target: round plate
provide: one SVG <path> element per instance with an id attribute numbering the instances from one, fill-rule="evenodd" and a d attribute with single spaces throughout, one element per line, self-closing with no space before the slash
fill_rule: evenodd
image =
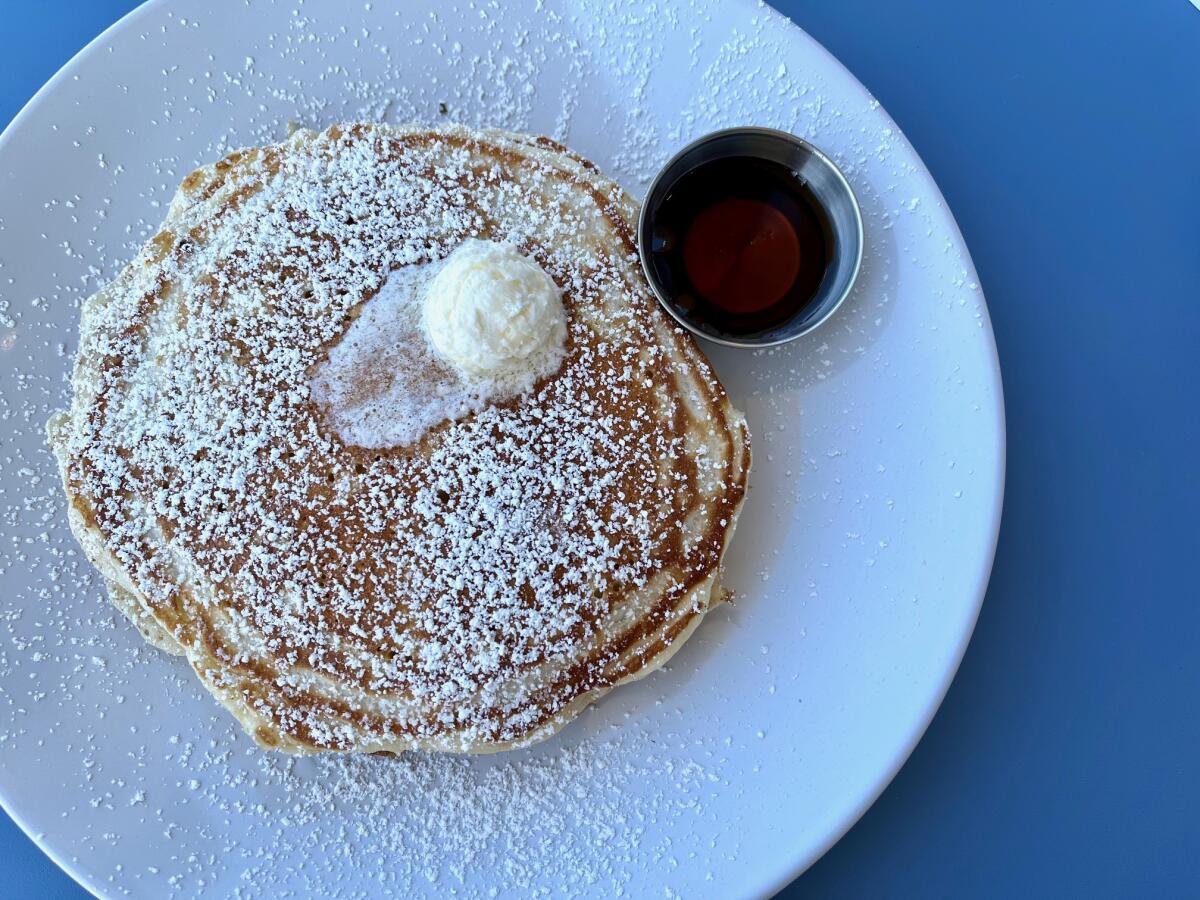
<path id="1" fill-rule="evenodd" d="M 183 2 L 149 2 L 88 46 L 34 98 L 0 140 L 0 414 L 6 434 L 0 478 L 0 800 L 52 858 L 96 894 L 115 896 L 263 895 L 340 896 L 531 893 L 540 888 L 586 894 L 749 896 L 776 890 L 808 866 L 862 814 L 914 748 L 948 686 L 973 628 L 989 574 L 1001 511 L 1004 441 L 1000 375 L 986 308 L 962 238 L 926 168 L 876 101 L 822 48 L 776 13 L 748 2 L 493 3 L 296 1 L 225 4 L 219 12 Z M 552 134 L 620 179 L 637 196 L 672 151 L 710 129 L 750 123 L 793 131 L 826 150 L 846 172 L 862 204 L 868 245 L 857 287 L 835 318 L 811 335 L 771 352 L 705 347 L 755 435 L 753 484 L 725 575 L 735 602 L 718 608 L 666 671 L 616 692 L 553 740 L 528 751 L 472 760 L 448 757 L 295 760 L 260 752 L 200 688 L 184 664 L 150 649 L 115 612 L 71 539 L 42 427 L 49 412 L 65 403 L 80 300 L 113 275 L 164 215 L 175 186 L 193 167 L 234 147 L 283 139 L 290 121 L 319 126 L 346 119 L 453 120 Z"/>

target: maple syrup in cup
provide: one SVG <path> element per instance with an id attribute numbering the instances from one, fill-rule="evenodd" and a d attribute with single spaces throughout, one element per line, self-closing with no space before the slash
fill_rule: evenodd
<path id="1" fill-rule="evenodd" d="M 750 347 L 768 346 L 793 340 L 826 320 L 849 293 L 861 264 L 863 241 L 861 215 L 849 184 L 832 162 L 804 140 L 785 133 L 761 128 L 739 128 L 713 133 L 691 144 L 673 158 L 653 182 L 643 203 L 638 235 L 639 251 L 647 278 L 667 312 L 696 335 L 728 345 Z"/>

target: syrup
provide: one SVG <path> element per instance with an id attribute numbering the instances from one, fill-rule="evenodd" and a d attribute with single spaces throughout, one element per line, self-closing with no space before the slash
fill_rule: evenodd
<path id="1" fill-rule="evenodd" d="M 726 157 L 703 163 L 679 178 L 662 202 L 653 221 L 650 262 L 656 276 L 669 293 L 680 316 L 734 337 L 770 330 L 803 313 L 814 298 L 835 251 L 830 219 L 805 182 L 781 163 L 753 157 Z"/>

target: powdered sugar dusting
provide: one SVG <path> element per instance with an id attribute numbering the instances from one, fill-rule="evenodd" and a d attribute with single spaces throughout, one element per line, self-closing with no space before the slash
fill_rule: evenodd
<path id="1" fill-rule="evenodd" d="M 144 605 L 186 652 L 207 685 L 262 742 L 292 750 L 493 749 L 546 736 L 573 716 L 584 701 L 655 661 L 694 617 L 703 616 L 745 486 L 744 424 L 723 406 L 712 372 L 680 343 L 638 275 L 626 241 L 630 206 L 613 186 L 562 154 L 506 133 L 363 127 L 298 133 L 285 145 L 239 156 L 188 177 L 164 228 L 116 282 L 87 302 L 72 410 L 52 434 L 75 507 L 73 522 L 81 542 L 107 577 Z M 412 318 L 419 267 L 478 235 L 526 246 L 567 294 L 571 353 L 559 371 L 534 392 L 501 405 L 449 383 L 423 358 Z M 413 387 L 395 427 L 415 432 L 445 418 L 455 402 L 477 415 L 447 424 L 417 453 L 358 454 L 324 429 L 306 384 L 313 369 L 318 396 L 342 400 L 323 412 L 379 435 L 400 366 Z"/>

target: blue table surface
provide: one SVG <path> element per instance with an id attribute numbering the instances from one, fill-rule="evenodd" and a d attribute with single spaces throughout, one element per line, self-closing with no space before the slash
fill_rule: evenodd
<path id="1" fill-rule="evenodd" d="M 923 741 L 885 794 L 846 837 L 783 895 L 787 897 L 1200 896 L 1200 592 L 1192 566 L 1200 560 L 1200 179 L 1200 12 L 1185 0 L 1044 0 L 1016 3 L 779 0 L 776 5 L 838 56 L 892 114 L 928 165 L 962 227 L 986 293 L 1002 360 L 1008 420 L 1008 485 L 998 555 L 980 622 L 957 679 Z M 91 38 L 135 5 L 131 0 L 0 1 L 0 122 L 7 123 L 37 88 Z M 0 815 L 0 896 L 87 896 Z"/>

